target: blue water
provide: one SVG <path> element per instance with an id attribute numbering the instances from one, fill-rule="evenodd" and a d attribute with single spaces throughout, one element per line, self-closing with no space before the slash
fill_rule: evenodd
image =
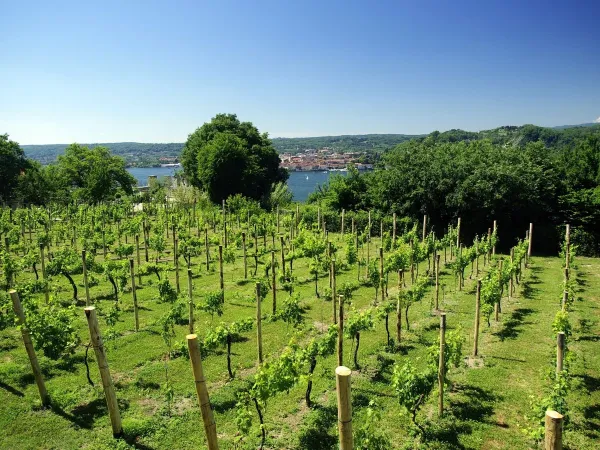
<path id="1" fill-rule="evenodd" d="M 318 185 L 324 185 L 329 179 L 331 175 L 341 173 L 339 172 L 333 172 L 312 171 L 308 172 L 291 172 L 287 183 L 294 196 L 294 200 L 303 202 L 307 200 L 309 194 L 315 191 Z M 173 176 L 176 170 L 181 170 L 180 168 L 166 167 L 160 167 L 158 168 L 131 168 L 127 169 L 137 180 L 139 185 L 148 185 L 148 176 L 155 175 L 159 177 L 169 176 Z"/>

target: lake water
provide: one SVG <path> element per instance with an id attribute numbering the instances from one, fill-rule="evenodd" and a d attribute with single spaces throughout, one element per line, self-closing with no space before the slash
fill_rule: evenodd
<path id="1" fill-rule="evenodd" d="M 294 201 L 306 201 L 310 193 L 315 191 L 318 185 L 324 185 L 329 179 L 332 174 L 345 173 L 343 172 L 334 172 L 308 171 L 306 172 L 291 172 L 287 183 L 294 196 Z M 131 168 L 127 169 L 137 180 L 139 185 L 147 185 L 149 176 L 154 175 L 159 177 L 169 176 L 173 176 L 176 170 L 181 170 L 180 168 L 166 167 L 160 167 L 158 168 Z"/>

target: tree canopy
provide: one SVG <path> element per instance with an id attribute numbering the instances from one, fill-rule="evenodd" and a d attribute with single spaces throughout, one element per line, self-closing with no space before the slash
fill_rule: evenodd
<path id="1" fill-rule="evenodd" d="M 111 155 L 109 149 L 102 147 L 88 148 L 77 144 L 73 144 L 66 148 L 64 155 L 59 156 L 56 166 L 48 169 L 54 174 L 55 190 L 62 192 L 72 190 L 72 194 L 75 199 L 96 203 L 114 198 L 121 191 L 127 194 L 132 194 L 135 183 L 135 178 L 127 172 L 124 160 L 119 157 Z"/>
<path id="2" fill-rule="evenodd" d="M 218 114 L 209 122 L 204 124 L 188 137 L 183 150 L 181 160 L 184 170 L 184 174 L 188 181 L 199 188 L 206 191 L 213 202 L 219 202 L 232 195 L 239 194 L 266 203 L 274 183 L 285 181 L 288 175 L 285 170 L 279 168 L 279 157 L 266 133 L 261 134 L 251 122 L 240 122 L 235 114 Z"/>

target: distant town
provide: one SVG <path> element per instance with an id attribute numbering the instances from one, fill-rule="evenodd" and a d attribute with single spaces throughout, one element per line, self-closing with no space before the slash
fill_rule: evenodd
<path id="1" fill-rule="evenodd" d="M 339 153 L 332 148 L 325 147 L 320 149 L 307 149 L 302 152 L 293 154 L 291 153 L 284 153 L 280 154 L 281 163 L 280 166 L 290 171 L 316 171 L 320 170 L 337 171 L 346 171 L 351 163 L 359 170 L 366 170 L 373 169 L 373 164 L 364 163 L 366 153 L 362 152 L 349 152 Z"/>

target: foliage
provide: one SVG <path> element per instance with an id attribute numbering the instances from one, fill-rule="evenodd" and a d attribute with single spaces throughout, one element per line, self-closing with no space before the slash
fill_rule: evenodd
<path id="1" fill-rule="evenodd" d="M 77 311 L 74 306 L 64 308 L 57 301 L 53 301 L 48 305 L 44 305 L 28 311 L 26 317 L 27 324 L 34 342 L 35 348 L 41 350 L 48 358 L 56 360 L 65 355 L 73 353 L 76 347 L 79 343 L 79 335 L 75 327 L 75 318 L 77 315 Z"/>

